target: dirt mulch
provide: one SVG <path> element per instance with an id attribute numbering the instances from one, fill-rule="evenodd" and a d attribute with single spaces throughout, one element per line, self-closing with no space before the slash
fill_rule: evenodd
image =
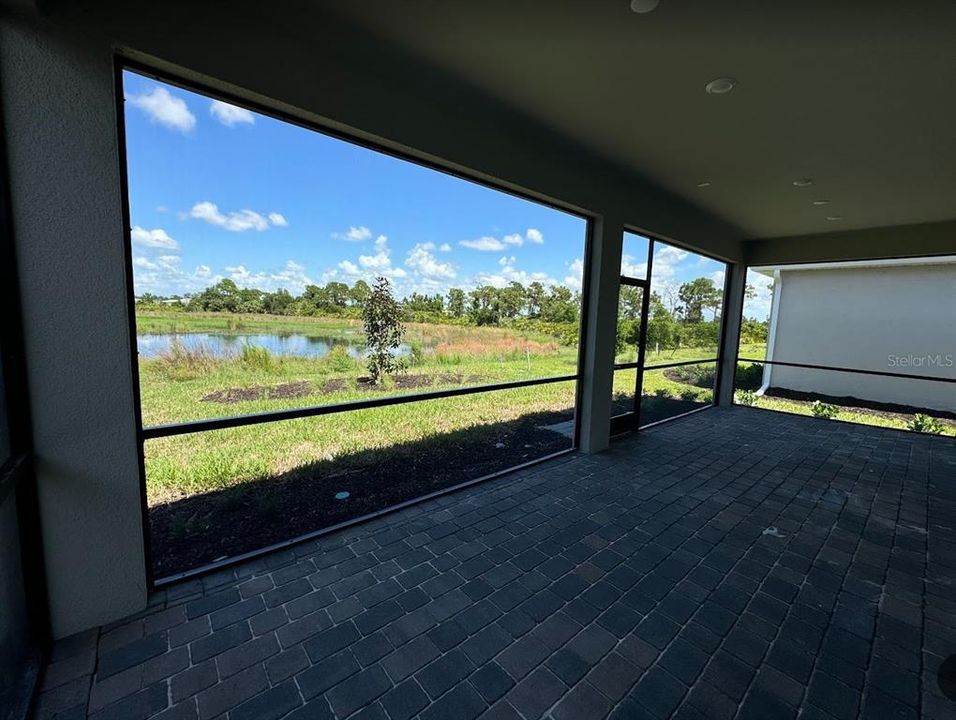
<path id="1" fill-rule="evenodd" d="M 766 393 L 766 397 L 783 399 L 809 406 L 816 401 L 835 405 L 839 408 L 885 419 L 909 422 L 916 413 L 920 413 L 935 417 L 950 425 L 956 424 L 956 413 L 940 410 L 934 410 L 913 406 L 864 400 L 851 396 L 835 396 L 787 389 L 776 387 L 770 387 Z"/>
<path id="2" fill-rule="evenodd" d="M 155 573 L 160 578 L 266 546 L 508 468 L 570 447 L 569 438 L 541 426 L 558 424 L 573 417 L 572 411 L 533 414 L 508 423 L 468 428 L 419 441 L 389 447 L 372 449 L 327 461 L 318 461 L 281 475 L 156 506 L 149 509 L 152 554 Z M 350 498 L 340 501 L 333 498 L 339 491 L 349 491 Z"/>
<path id="3" fill-rule="evenodd" d="M 267 399 L 290 399 L 308 396 L 313 392 L 312 385 L 307 381 L 296 381 L 273 386 L 253 386 L 242 388 L 229 388 L 208 393 L 202 397 L 200 401 L 224 404 L 232 404 Z"/>
<path id="4" fill-rule="evenodd" d="M 273 386 L 255 386 L 228 388 L 211 392 L 201 397 L 201 401 L 230 404 L 268 399 L 291 399 L 305 397 L 315 393 L 327 395 L 343 391 L 348 388 L 348 380 L 341 378 L 332 378 L 325 381 L 319 388 L 315 389 L 309 381 L 296 381 Z M 476 384 L 482 380 L 482 376 L 447 373 L 423 374 L 392 375 L 393 385 L 389 386 L 373 384 L 371 378 L 366 376 L 360 377 L 356 380 L 356 389 L 360 391 L 379 392 L 395 389 L 407 390 L 431 387 L 437 384 L 451 384 L 455 385 Z"/>
<path id="5" fill-rule="evenodd" d="M 326 395 L 340 392 L 347 389 L 347 383 L 345 379 L 339 378 L 334 378 L 325 381 L 318 391 L 322 394 Z"/>

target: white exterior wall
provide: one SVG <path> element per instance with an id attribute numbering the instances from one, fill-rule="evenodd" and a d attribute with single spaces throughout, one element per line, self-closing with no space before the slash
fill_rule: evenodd
<path id="1" fill-rule="evenodd" d="M 956 378 L 956 263 L 928 265 L 894 265 L 825 269 L 780 269 L 775 301 L 776 319 L 773 344 L 768 348 L 768 360 L 813 364 L 950 378 Z M 768 374 L 771 387 L 956 412 L 956 385 L 913 380 L 773 366 Z"/>

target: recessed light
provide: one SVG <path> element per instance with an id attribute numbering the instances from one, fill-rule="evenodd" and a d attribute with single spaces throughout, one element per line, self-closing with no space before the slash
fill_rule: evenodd
<path id="1" fill-rule="evenodd" d="M 633 12 L 640 14 L 648 13 L 656 9 L 659 3 L 659 0 L 631 0 L 630 7 Z"/>
<path id="2" fill-rule="evenodd" d="M 697 184 L 698 189 L 699 188 L 704 188 L 709 187 L 711 186 L 711 182 L 707 181 L 705 181 Z"/>
<path id="3" fill-rule="evenodd" d="M 796 187 L 805 187 L 809 186 L 813 184 L 813 180 L 810 178 L 800 178 L 793 181 L 792 185 Z"/>
<path id="4" fill-rule="evenodd" d="M 823 206 L 827 205 L 831 202 L 830 201 L 825 199 L 818 199 L 820 200 L 815 200 L 811 202 L 815 206 Z"/>
<path id="5" fill-rule="evenodd" d="M 844 219 L 845 218 L 841 215 L 831 215 L 833 216 L 828 216 L 825 218 L 829 221 L 839 221 Z"/>
<path id="6" fill-rule="evenodd" d="M 719 95 L 728 93 L 735 88 L 737 82 L 734 78 L 725 77 L 715 79 L 709 82 L 705 87 L 706 93 Z"/>

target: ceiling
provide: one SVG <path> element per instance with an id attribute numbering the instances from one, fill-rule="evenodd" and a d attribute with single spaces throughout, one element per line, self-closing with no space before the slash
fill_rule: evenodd
<path id="1" fill-rule="evenodd" d="M 352 22 L 604 158 L 629 169 L 740 228 L 753 239 L 956 219 L 956 4 L 950 0 L 872 1 L 848 0 L 661 0 L 657 10 L 643 15 L 630 12 L 628 0 L 487 0 L 466 3 L 444 0 L 354 0 L 334 6 Z M 703 88 L 712 79 L 730 76 L 738 82 L 731 94 L 709 95 Z M 793 187 L 794 179 L 813 178 L 810 187 Z M 812 201 L 826 199 L 828 206 L 813 206 Z"/>

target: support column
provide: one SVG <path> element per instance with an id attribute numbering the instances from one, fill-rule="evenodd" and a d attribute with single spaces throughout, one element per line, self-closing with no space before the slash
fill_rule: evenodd
<path id="1" fill-rule="evenodd" d="M 723 311 L 724 318 L 720 357 L 719 374 L 716 397 L 718 406 L 733 406 L 735 368 L 737 363 L 739 336 L 746 285 L 746 266 L 740 263 L 728 264 Z"/>
<path id="2" fill-rule="evenodd" d="M 590 261 L 585 289 L 587 293 L 586 332 L 581 340 L 584 348 L 580 410 L 581 414 L 579 448 L 586 453 L 596 453 L 608 448 L 610 433 L 610 402 L 612 393 L 618 295 L 624 223 L 617 219 L 605 216 L 590 222 Z"/>

